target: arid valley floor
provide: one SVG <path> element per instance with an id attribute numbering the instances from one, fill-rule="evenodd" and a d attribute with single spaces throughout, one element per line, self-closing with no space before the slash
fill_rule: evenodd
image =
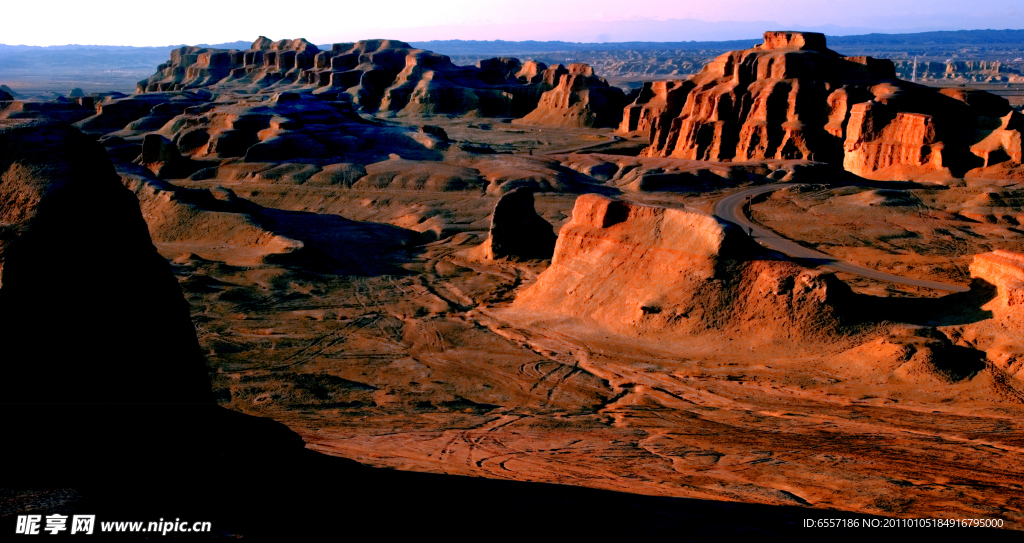
<path id="1" fill-rule="evenodd" d="M 160 386 L 161 416 L 176 417 L 165 404 L 201 402 L 284 424 L 313 451 L 378 468 L 590 488 L 636 495 L 793 507 L 780 525 L 762 524 L 767 536 L 782 536 L 802 514 L 921 519 L 989 519 L 1012 531 L 1024 530 L 1024 181 L 1020 95 L 1024 75 L 989 81 L 958 79 L 924 85 L 899 79 L 891 61 L 833 53 L 818 33 L 768 32 L 761 46 L 719 55 L 698 72 L 624 92 L 584 63 L 566 66 L 496 57 L 468 67 L 397 41 L 373 40 L 323 49 L 302 40 L 259 40 L 246 50 L 181 48 L 132 94 L 88 93 L 69 98 L 0 96 L 0 320 L 15 358 L 48 360 L 3 389 L 15 403 L 148 404 L 148 387 L 180 372 L 182 384 Z M 34 323 L 84 320 L 106 291 L 175 309 L 182 296 L 145 290 L 172 275 L 178 281 L 196 337 L 190 336 L 183 309 L 165 322 L 111 306 L 111 322 L 81 325 L 76 342 L 105 341 L 90 334 L 143 338 L 125 361 L 92 373 L 78 370 Z M 0 496 L 3 516 L 75 507 L 76 493 L 28 493 L 7 482 Z M 109 279 L 95 299 L 56 298 L 36 314 L 30 292 L 79 273 Z M 125 234 L 142 220 L 161 259 L 145 269 L 112 254 L 152 256 L 143 234 Z M 127 359 L 172 350 L 142 376 Z M 105 380 L 117 382 L 102 399 L 83 391 Z M 63 245 L 47 232 L 67 232 L 70 257 L 52 257 Z M 621 525 L 622 533 L 664 533 Z"/>

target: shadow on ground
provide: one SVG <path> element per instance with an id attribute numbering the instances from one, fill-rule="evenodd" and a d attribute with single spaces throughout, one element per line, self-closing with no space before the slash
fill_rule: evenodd
<path id="1" fill-rule="evenodd" d="M 369 538 L 392 540 L 433 536 L 485 541 L 581 540 L 655 536 L 673 541 L 697 541 L 752 537 L 763 542 L 837 534 L 835 529 L 804 528 L 805 519 L 848 519 L 863 524 L 868 515 L 796 507 L 643 496 L 574 487 L 399 471 L 367 467 L 346 459 L 331 457 L 302 448 L 301 440 L 279 423 L 208 406 L 148 408 L 127 413 L 117 407 L 77 409 L 61 406 L 28 409 L 7 408 L 5 420 L 15 422 L 13 430 L 34 440 L 16 449 L 11 461 L 21 469 L 7 470 L 0 485 L 0 533 L 14 533 L 17 514 L 92 514 L 98 522 L 178 520 L 213 523 L 209 534 L 169 534 L 170 539 L 282 541 Z M 135 539 L 126 534 L 93 535 L 90 540 L 126 541 Z M 38 496 L 64 488 L 62 499 L 41 502 Z M 998 539 L 1018 534 L 986 530 L 972 533 Z M 875 531 L 845 530 L 864 535 Z"/>

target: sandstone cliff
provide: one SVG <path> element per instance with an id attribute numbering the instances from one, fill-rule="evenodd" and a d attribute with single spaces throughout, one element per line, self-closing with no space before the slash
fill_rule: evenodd
<path id="1" fill-rule="evenodd" d="M 1021 321 L 1021 317 L 1024 312 L 1024 255 L 1004 250 L 997 250 L 992 252 L 975 255 L 970 266 L 971 276 L 982 279 L 996 287 L 996 297 L 986 307 L 994 313 L 996 317 L 1009 327 L 1024 332 L 1024 325 Z"/>
<path id="2" fill-rule="evenodd" d="M 982 307 L 990 313 L 997 326 L 989 328 L 988 337 L 977 338 L 986 349 L 988 359 L 996 366 L 1011 376 L 1024 380 L 1024 327 L 1021 320 L 1024 315 L 1024 254 L 1002 250 L 998 250 L 975 255 L 970 266 L 971 275 L 995 287 L 995 296 Z"/>
<path id="3" fill-rule="evenodd" d="M 759 259 L 760 250 L 734 226 L 711 217 L 687 211 L 639 205 L 595 195 L 579 196 L 570 221 L 560 230 L 551 266 L 540 275 L 536 283 L 520 293 L 514 304 L 517 309 L 586 318 L 616 332 L 636 336 L 742 332 L 742 341 L 758 344 L 830 336 L 838 330 L 842 316 L 842 300 L 850 291 L 831 274 L 810 270 L 788 262 Z"/>
<path id="4" fill-rule="evenodd" d="M 664 118 L 667 123 L 679 115 L 684 104 L 688 93 L 694 86 L 693 81 L 656 81 L 644 83 L 637 98 L 625 108 L 623 118 L 619 126 L 618 133 L 629 135 L 637 134 L 648 136 Z"/>
<path id="5" fill-rule="evenodd" d="M 622 109 L 626 101 L 625 95 L 620 88 L 610 86 L 603 78 L 595 76 L 592 68 L 585 64 L 570 64 L 567 73 L 561 74 L 557 86 L 542 95 L 536 109 L 517 122 L 523 124 L 577 128 L 590 127 L 612 127 L 618 125 Z"/>
<path id="6" fill-rule="evenodd" d="M 797 159 L 830 162 L 860 176 L 876 179 L 913 178 L 931 174 L 962 176 L 969 169 L 991 165 L 990 154 L 1013 161 L 1016 127 L 1007 100 L 985 93 L 940 91 L 897 79 L 892 62 L 865 57 L 843 57 L 827 48 L 822 34 L 793 32 L 766 32 L 764 43 L 755 48 L 723 54 L 685 82 L 646 89 L 624 112 L 620 133 L 650 133 L 650 145 L 644 152 L 645 156 L 721 161 Z"/>

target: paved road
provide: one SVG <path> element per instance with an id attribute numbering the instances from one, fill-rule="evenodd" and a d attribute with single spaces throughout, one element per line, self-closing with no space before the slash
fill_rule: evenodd
<path id="1" fill-rule="evenodd" d="M 767 248 L 775 250 L 794 258 L 816 261 L 821 265 L 836 271 L 853 274 L 888 282 L 952 292 L 968 292 L 968 287 L 940 282 L 908 278 L 886 273 L 845 261 L 839 260 L 832 256 L 803 246 L 780 236 L 774 232 L 752 221 L 747 217 L 744 207 L 750 197 L 796 185 L 796 183 L 783 183 L 755 187 L 732 194 L 720 200 L 715 204 L 714 213 L 717 217 L 738 225 L 756 241 Z"/>

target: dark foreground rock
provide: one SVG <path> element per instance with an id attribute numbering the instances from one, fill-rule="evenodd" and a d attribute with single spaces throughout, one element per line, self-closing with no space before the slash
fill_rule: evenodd
<path id="1" fill-rule="evenodd" d="M 534 206 L 534 190 L 526 187 L 511 190 L 502 196 L 495 205 L 488 239 L 486 243 L 486 256 L 491 259 L 510 257 L 528 259 L 549 259 L 553 254 L 556 238 L 551 224 L 538 215 Z"/>

